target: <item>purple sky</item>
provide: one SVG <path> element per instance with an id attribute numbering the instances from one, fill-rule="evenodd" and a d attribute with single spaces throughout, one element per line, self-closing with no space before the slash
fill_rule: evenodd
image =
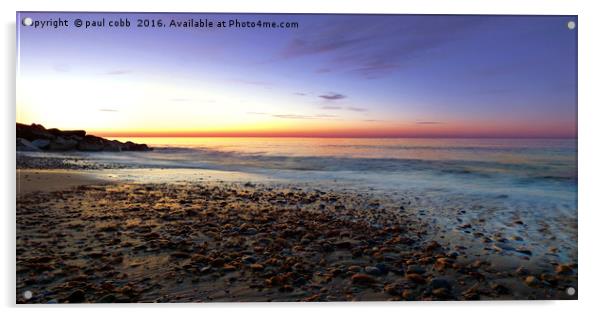
<path id="1" fill-rule="evenodd" d="M 224 130 L 236 131 L 269 129 L 294 131 L 310 125 L 315 131 L 327 131 L 329 126 L 352 135 L 377 131 L 374 135 L 425 136 L 513 136 L 576 137 L 577 104 L 577 30 L 568 30 L 567 23 L 578 19 L 573 16 L 471 16 L 281 15 L 183 14 L 129 14 L 33 13 L 17 14 L 18 22 L 26 16 L 38 21 L 61 18 L 70 20 L 70 27 L 37 29 L 18 24 L 20 60 L 18 108 L 22 120 L 79 128 L 66 113 L 78 113 L 95 118 L 87 124 L 98 131 L 187 131 L 220 131 L 219 124 L 212 126 L 209 122 L 223 122 Z M 74 18 L 93 20 L 103 18 L 109 19 L 128 18 L 134 25 L 137 18 L 176 20 L 207 18 L 214 21 L 234 19 L 256 21 L 299 22 L 297 29 L 169 28 L 103 28 L 88 30 L 72 27 Z"/>

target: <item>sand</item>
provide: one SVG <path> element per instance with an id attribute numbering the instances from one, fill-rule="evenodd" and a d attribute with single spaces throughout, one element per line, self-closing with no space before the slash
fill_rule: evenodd
<path id="1" fill-rule="evenodd" d="M 82 185 L 86 185 L 107 183 L 111 181 L 106 178 L 102 178 L 97 174 L 90 172 L 74 170 L 59 170 L 29 169 L 17 169 L 16 175 L 17 191 L 17 195 L 27 194 L 33 192 L 49 192 L 76 187 Z"/>

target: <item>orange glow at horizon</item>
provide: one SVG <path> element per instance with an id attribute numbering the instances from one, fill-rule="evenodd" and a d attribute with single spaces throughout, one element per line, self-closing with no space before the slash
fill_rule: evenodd
<path id="1" fill-rule="evenodd" d="M 549 138 L 558 137 L 563 138 L 576 136 L 576 129 L 567 128 L 566 122 L 552 122 L 536 124 L 521 123 L 503 124 L 492 122 L 483 122 L 477 123 L 473 122 L 429 124 L 382 122 L 349 122 L 334 124 L 323 122 L 319 124 L 315 122 L 304 125 L 297 124 L 279 125 L 259 124 L 255 126 L 250 125 L 243 128 L 235 128 L 184 130 L 94 130 L 87 131 L 91 134 L 104 137 L 245 137 L 339 137 L 343 138 L 398 137 L 444 137 L 545 137 Z M 550 133 L 551 130 L 556 132 Z"/>

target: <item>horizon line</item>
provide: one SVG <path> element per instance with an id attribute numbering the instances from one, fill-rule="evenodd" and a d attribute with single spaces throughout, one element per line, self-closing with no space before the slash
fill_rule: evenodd
<path id="1" fill-rule="evenodd" d="M 296 134 L 288 135 L 278 134 L 274 135 L 258 134 L 170 134 L 138 134 L 134 133 L 128 134 L 100 133 L 91 132 L 90 135 L 105 137 L 124 138 L 209 138 L 355 138 L 359 139 L 378 138 L 422 138 L 426 139 L 431 138 L 441 138 L 456 139 L 460 138 L 479 139 L 578 139 L 578 135 L 573 135 L 569 136 L 565 135 L 539 136 L 541 135 L 318 135 Z"/>

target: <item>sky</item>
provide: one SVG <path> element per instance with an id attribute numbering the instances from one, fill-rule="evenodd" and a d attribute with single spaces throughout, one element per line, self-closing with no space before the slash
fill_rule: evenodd
<path id="1" fill-rule="evenodd" d="M 58 13 L 17 13 L 18 66 L 17 71 L 17 121 L 65 129 L 83 129 L 100 136 L 288 136 L 311 137 L 577 137 L 577 29 L 568 29 L 567 22 L 578 20 L 572 16 L 293 15 Z M 234 20 L 245 21 L 297 22 L 297 28 L 255 28 L 215 27 L 216 22 Z M 215 22 L 213 28 L 168 27 L 171 21 L 183 21 L 205 19 Z M 34 22 L 68 20 L 68 27 L 33 27 L 20 23 L 27 16 Z M 137 19 L 162 20 L 164 27 L 136 27 Z M 105 21 L 105 27 L 74 27 L 77 18 L 86 21 Z M 130 21 L 130 27 L 107 27 L 107 22 L 121 19 Z"/>

